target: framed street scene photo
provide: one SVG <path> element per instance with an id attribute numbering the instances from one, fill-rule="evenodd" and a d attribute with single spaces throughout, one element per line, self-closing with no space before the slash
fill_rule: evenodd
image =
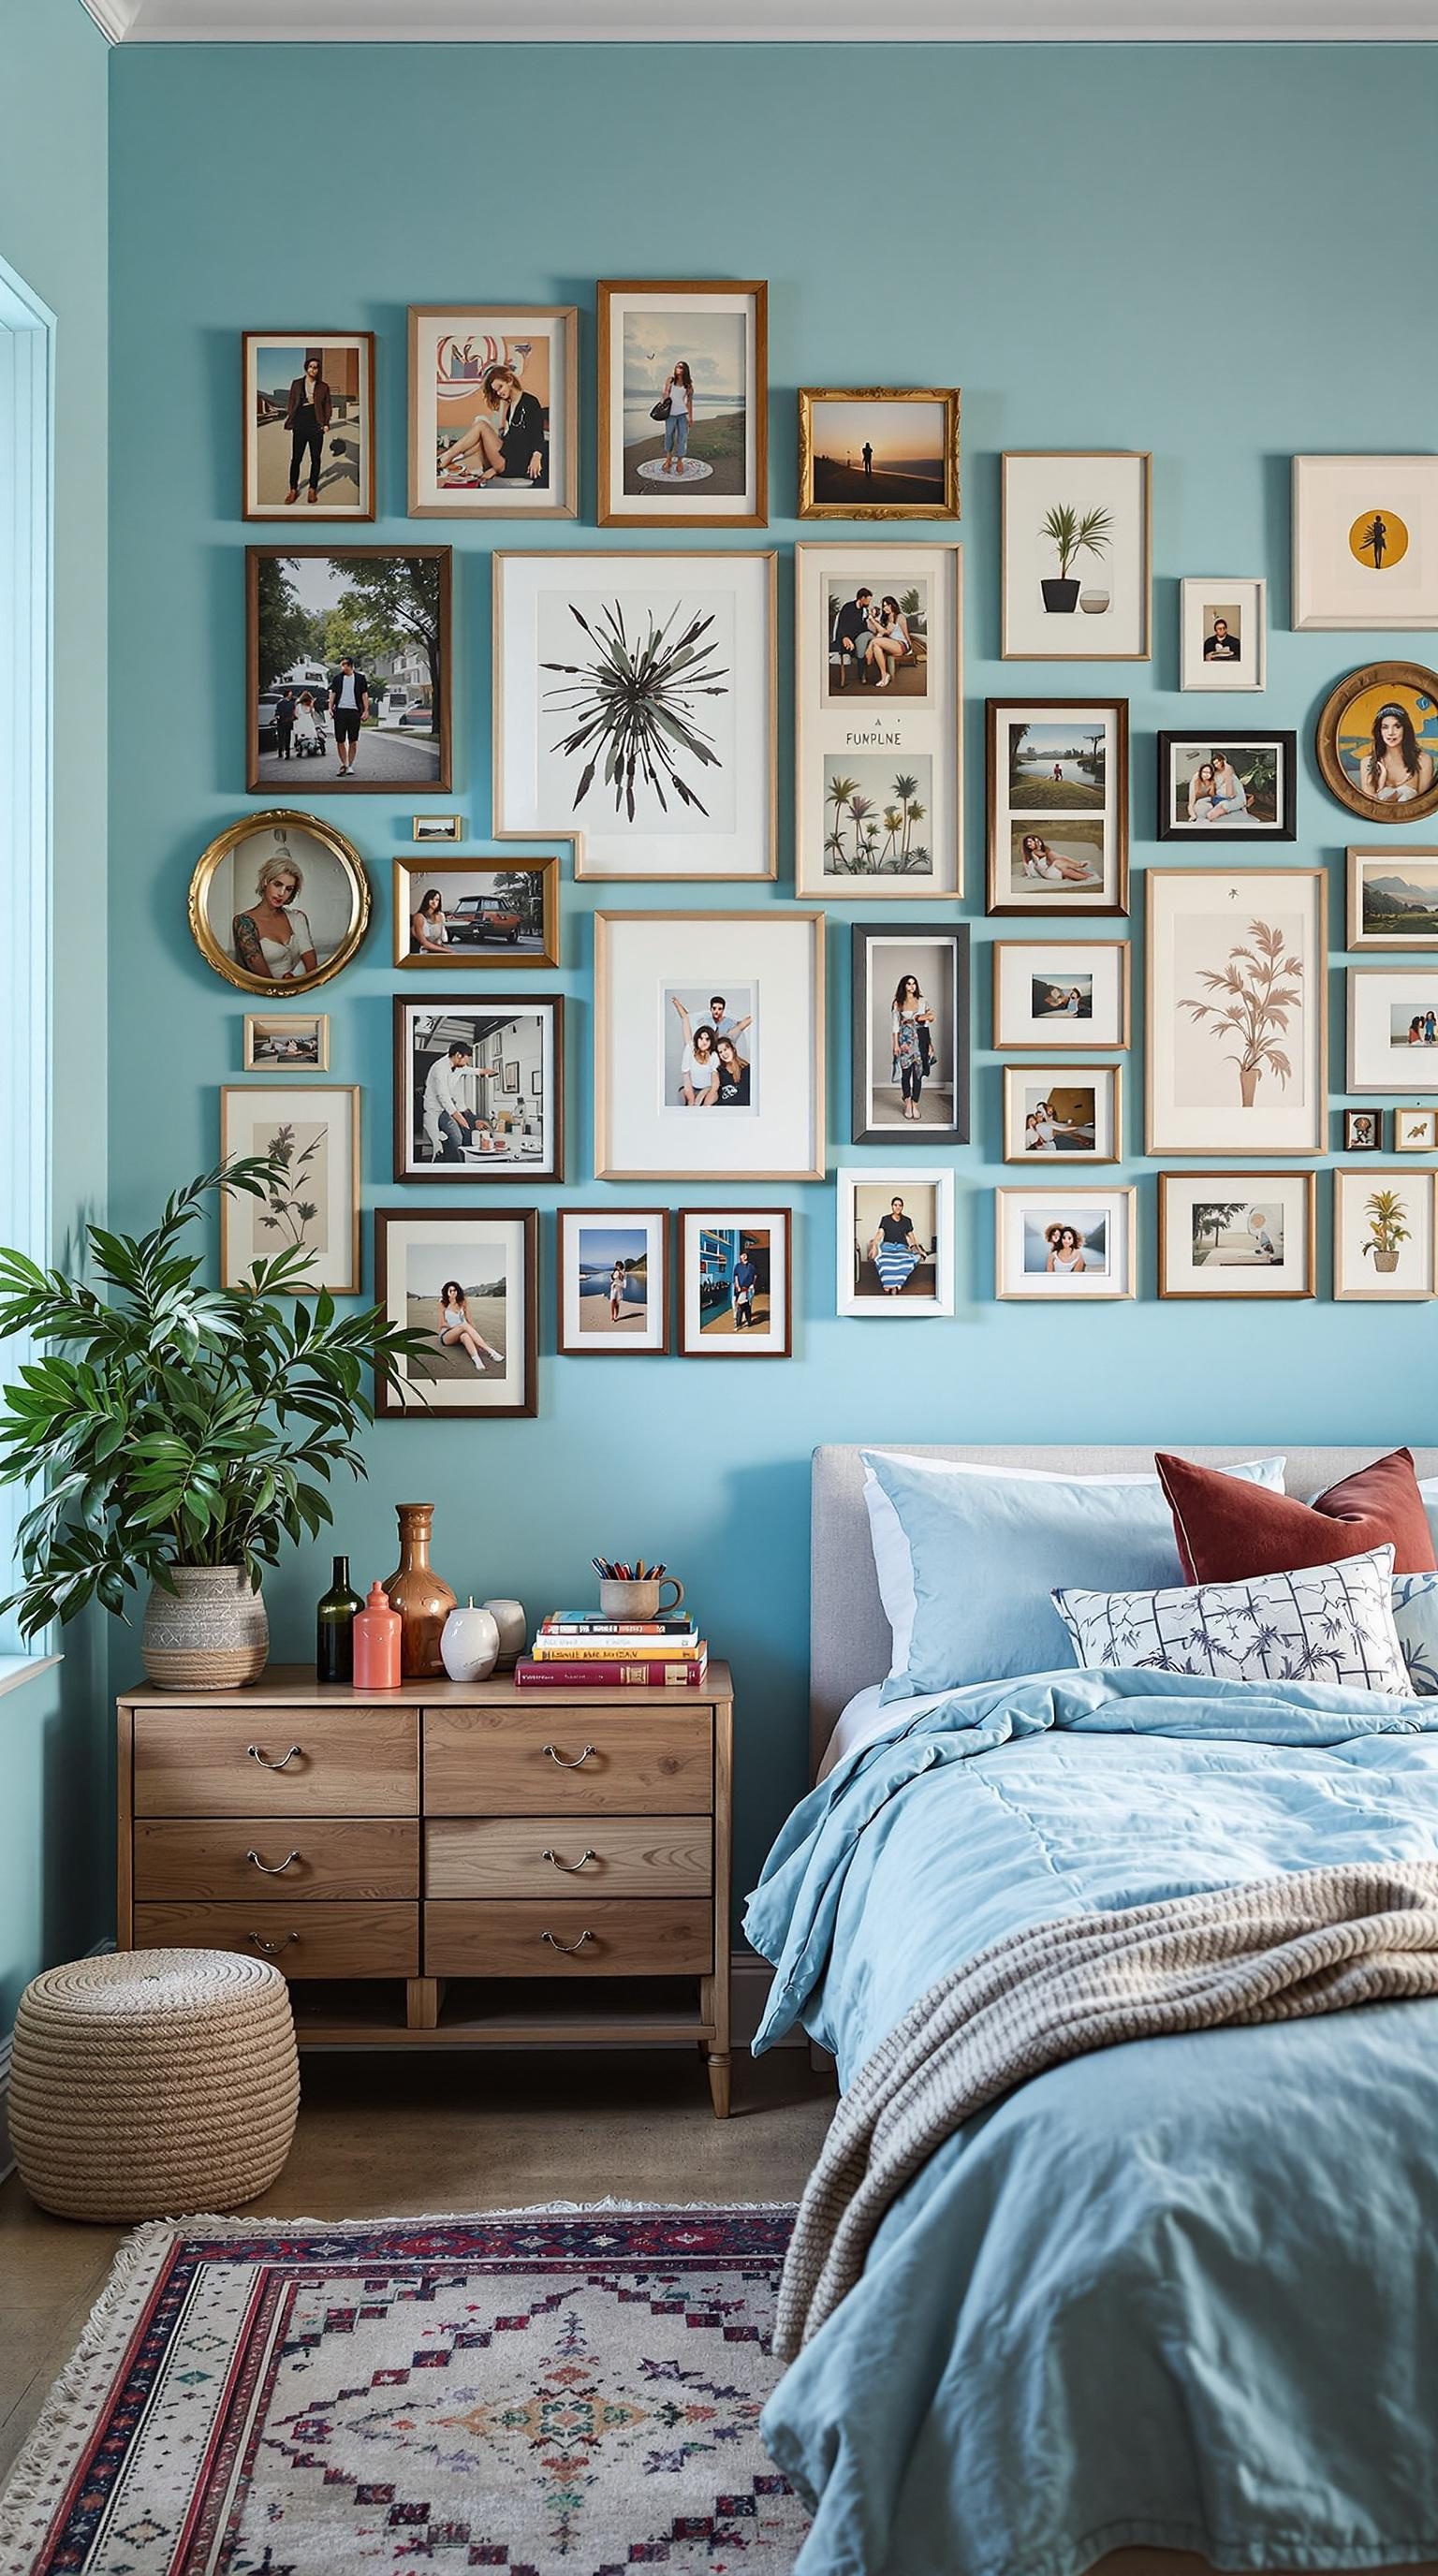
<path id="1" fill-rule="evenodd" d="M 221 1194 L 221 1283 L 228 1288 L 244 1287 L 253 1264 L 295 1247 L 303 1248 L 311 1265 L 300 1294 L 358 1295 L 360 1286 L 360 1087 L 274 1084 L 222 1085 L 220 1095 L 221 1154 L 226 1163 L 239 1157 L 264 1156 L 276 1166 L 275 1177 L 260 1198 L 237 1192 Z"/>
<path id="2" fill-rule="evenodd" d="M 796 892 L 805 897 L 838 893 L 846 900 L 962 894 L 962 554 L 959 545 L 905 546 L 890 539 L 868 545 L 798 544 L 795 549 Z"/>
<path id="3" fill-rule="evenodd" d="M 1129 942 L 1053 940 L 1045 937 L 1031 941 L 993 942 L 993 1045 L 997 1051 L 1035 1048 L 1120 1050 L 1129 1044 Z"/>
<path id="4" fill-rule="evenodd" d="M 598 522 L 602 526 L 762 528 L 767 524 L 767 288 L 763 282 L 628 281 L 598 283 Z"/>
<path id="5" fill-rule="evenodd" d="M 681 1208 L 677 1220 L 680 1236 L 680 1354 L 686 1357 L 789 1358 L 792 1348 L 792 1215 L 784 1208 L 746 1210 Z"/>
<path id="6" fill-rule="evenodd" d="M 1292 468 L 1292 623 L 1295 629 L 1405 630 L 1438 627 L 1438 455 L 1295 455 Z"/>
<path id="7" fill-rule="evenodd" d="M 376 1411 L 382 1417 L 418 1420 L 534 1416 L 537 1412 L 537 1215 L 535 1209 L 487 1211 L 407 1208 L 377 1211 L 375 1218 L 375 1295 L 389 1323 L 424 1335 L 425 1349 L 400 1361 L 395 1384 L 376 1379 Z"/>
<path id="8" fill-rule="evenodd" d="M 575 307 L 450 308 L 426 305 L 409 307 L 409 515 L 501 519 L 572 519 L 578 507 L 577 318 Z"/>
<path id="9" fill-rule="evenodd" d="M 1354 1171 L 1339 1169 L 1334 1172 L 1333 1296 L 1337 1301 L 1424 1301 L 1435 1294 L 1435 1174 L 1431 1171 L 1395 1170 L 1367 1165 Z"/>
<path id="10" fill-rule="evenodd" d="M 1159 1296 L 1166 1298 L 1262 1297 L 1268 1299 L 1311 1298 L 1315 1292 L 1315 1176 L 1310 1172 L 1223 1172 L 1211 1173 L 1159 1173 Z"/>
<path id="11" fill-rule="evenodd" d="M 1122 1069 L 1119 1065 L 1054 1064 L 1006 1066 L 1003 1070 L 1004 1161 L 1027 1164 L 1058 1157 L 1090 1163 L 1111 1163 L 1122 1159 Z"/>
<path id="12" fill-rule="evenodd" d="M 823 1057 L 825 916 L 814 911 L 773 911 L 679 914 L 598 912 L 595 917 L 595 1172 L 600 1178 L 822 1179 L 825 1168 Z"/>
<path id="13" fill-rule="evenodd" d="M 1348 999 L 1348 1090 L 1358 1092 L 1438 1094 L 1438 962 L 1383 967 L 1350 967 L 1347 971 Z"/>
<path id="14" fill-rule="evenodd" d="M 1132 1298 L 1135 1294 L 1135 1189 L 1130 1185 L 1088 1189 L 1001 1187 L 995 1191 L 995 1295 L 1000 1299 L 1042 1299 L 1070 1303 Z"/>
<path id="15" fill-rule="evenodd" d="M 560 996 L 426 997 L 422 1000 L 397 995 L 393 1004 L 394 1062 L 394 1178 L 421 1179 L 440 1166 L 447 1182 L 511 1179 L 518 1170 L 526 1180 L 563 1179 L 563 1002 Z"/>
<path id="16" fill-rule="evenodd" d="M 965 1143 L 969 1137 L 969 934 L 967 925 L 887 924 L 880 928 L 855 923 L 851 930 L 851 1008 L 852 1142 Z"/>
<path id="17" fill-rule="evenodd" d="M 799 481 L 798 514 L 801 518 L 942 520 L 960 517 L 960 390 L 956 388 L 850 390 L 805 388 L 798 393 Z"/>
<path id="18" fill-rule="evenodd" d="M 953 1316 L 955 1308 L 955 1199 L 952 1167 L 936 1166 L 887 1171 L 869 1166 L 837 1170 L 837 1310 L 840 1316 L 898 1320 Z"/>
<path id="19" fill-rule="evenodd" d="M 1008 659 L 1147 660 L 1151 651 L 1150 457 L 1145 453 L 1097 452 L 1006 452 L 1002 459 L 1002 657 Z"/>
<path id="20" fill-rule="evenodd" d="M 987 911 L 992 915 L 1079 913 L 1125 915 L 1128 909 L 1128 701 L 1016 700 L 987 701 Z"/>
<path id="21" fill-rule="evenodd" d="M 324 1014 L 285 1013 L 244 1015 L 243 1064 L 245 1071 L 329 1069 L 329 1017 Z"/>
<path id="22" fill-rule="evenodd" d="M 370 521 L 375 517 L 374 442 L 374 333 L 314 334 L 247 332 L 242 335 L 244 411 L 244 481 L 242 514 L 245 520 L 281 519 L 298 510 L 320 519 Z"/>
<path id="23" fill-rule="evenodd" d="M 771 553 L 566 552 L 495 554 L 493 738 L 495 838 L 536 838 L 552 831 L 575 835 L 576 877 L 710 881 L 772 878 L 776 872 L 776 557 Z"/>
<path id="24" fill-rule="evenodd" d="M 247 548 L 246 783 L 251 789 L 285 787 L 302 776 L 305 794 L 448 791 L 450 785 L 450 549 L 446 546 L 346 548 Z"/>
<path id="25" fill-rule="evenodd" d="M 564 1356 L 661 1355 L 669 1350 L 669 1212 L 663 1209 L 561 1208 L 557 1213 L 558 1303 L 558 1350 Z"/>
<path id="26" fill-rule="evenodd" d="M 1347 853 L 1347 915 L 1346 946 L 1351 950 L 1438 950 L 1438 848 L 1375 849 L 1349 846 Z"/>
<path id="27" fill-rule="evenodd" d="M 1227 841 L 1292 841 L 1296 836 L 1296 734 L 1288 730 L 1256 733 L 1215 735 L 1162 732 L 1157 736 L 1158 836 L 1161 840 L 1222 838 Z"/>
<path id="28" fill-rule="evenodd" d="M 1262 691 L 1266 682 L 1266 583 L 1262 578 L 1190 577 L 1181 580 L 1181 688 L 1186 691 Z"/>
<path id="29" fill-rule="evenodd" d="M 1147 872 L 1147 1105 L 1145 1150 L 1148 1154 L 1259 1155 L 1317 1154 L 1324 1150 L 1327 1103 L 1326 1037 L 1327 995 L 1326 874 L 1322 867 L 1276 871 L 1174 868 Z"/>
<path id="30" fill-rule="evenodd" d="M 1438 674 L 1421 665 L 1393 662 L 1366 667 L 1350 674 L 1333 690 L 1317 721 L 1316 748 L 1321 774 L 1332 795 L 1369 824 L 1409 826 L 1438 809 Z"/>
<path id="31" fill-rule="evenodd" d="M 196 865 L 188 895 L 189 930 L 207 963 L 231 984 L 251 994 L 288 999 L 327 982 L 352 960 L 363 939 L 369 919 L 370 895 L 365 869 L 353 844 L 329 823 L 293 809 L 277 808 L 244 816 L 211 841 Z"/>
<path id="32" fill-rule="evenodd" d="M 395 965 L 423 969 L 557 967 L 559 858 L 551 855 L 527 860 L 518 857 L 397 859 L 393 863 Z"/>

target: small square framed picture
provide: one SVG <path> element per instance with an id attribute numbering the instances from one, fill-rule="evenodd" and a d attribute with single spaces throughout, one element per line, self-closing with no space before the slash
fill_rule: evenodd
<path id="1" fill-rule="evenodd" d="M 1059 941 L 1041 938 L 1030 941 L 998 941 L 993 944 L 993 1047 L 998 1051 L 1044 1048 L 1119 1050 L 1128 1047 L 1130 944 L 1126 941 Z"/>
<path id="2" fill-rule="evenodd" d="M 1347 852 L 1347 945 L 1350 950 L 1438 950 L 1438 848 L 1375 849 L 1350 847 Z"/>
<path id="3" fill-rule="evenodd" d="M 1334 1255 L 1333 1294 L 1336 1301 L 1420 1301 L 1434 1295 L 1434 1231 L 1435 1175 L 1432 1171 L 1394 1170 L 1370 1165 L 1354 1172 L 1339 1168 L 1334 1175 Z"/>
<path id="4" fill-rule="evenodd" d="M 1312 1172 L 1188 1172 L 1159 1174 L 1159 1295 L 1163 1298 L 1311 1298 L 1315 1292 L 1315 1178 Z"/>
<path id="5" fill-rule="evenodd" d="M 846 1317 L 906 1319 L 952 1316 L 955 1310 L 954 1177 L 951 1166 L 896 1169 L 841 1167 L 837 1172 L 837 1312 Z"/>
<path id="6" fill-rule="evenodd" d="M 417 815 L 412 817 L 412 840 L 417 843 L 459 843 L 465 836 L 464 818 L 457 814 L 445 815 Z"/>
<path id="7" fill-rule="evenodd" d="M 1295 629 L 1400 631 L 1438 626 L 1438 455 L 1295 455 L 1292 468 L 1292 623 Z"/>
<path id="8" fill-rule="evenodd" d="M 1062 1158 L 1089 1163 L 1111 1163 L 1122 1159 L 1122 1068 L 1118 1066 L 1054 1064 L 1007 1066 L 1003 1069 L 1004 1161 L 1025 1164 Z"/>
<path id="9" fill-rule="evenodd" d="M 1000 1188 L 995 1193 L 996 1245 L 996 1296 L 1001 1299 L 1056 1299 L 1066 1302 L 1129 1299 L 1135 1295 L 1135 1189 L 1131 1184 L 1093 1190 Z"/>
<path id="10" fill-rule="evenodd" d="M 789 1209 L 685 1209 L 678 1211 L 680 1238 L 680 1352 L 683 1357 L 789 1358 L 792 1347 L 792 1218 Z"/>
<path id="11" fill-rule="evenodd" d="M 1024 702 L 991 699 L 987 703 L 988 912 L 992 915 L 1126 914 L 1128 907 L 1128 701 L 1039 700 Z"/>
<path id="12" fill-rule="evenodd" d="M 1266 674 L 1266 583 L 1262 578 L 1186 577 L 1181 582 L 1181 686 L 1184 691 L 1255 692 L 1264 689 Z"/>
<path id="13" fill-rule="evenodd" d="M 559 964 L 558 899 L 560 863 L 556 855 L 526 859 L 519 855 L 497 858 L 395 859 L 393 871 L 394 965 L 422 970 L 553 968 Z"/>
<path id="14" fill-rule="evenodd" d="M 1296 837 L 1296 734 L 1291 731 L 1223 735 L 1160 732 L 1157 738 L 1158 838 L 1220 842 L 1292 840 Z"/>
<path id="15" fill-rule="evenodd" d="M 799 462 L 798 516 L 851 522 L 883 519 L 935 521 L 960 517 L 960 389 L 800 389 L 798 394 Z"/>
<path id="16" fill-rule="evenodd" d="M 1438 1153 L 1438 1106 L 1404 1105 L 1393 1110 L 1393 1150 L 1400 1154 L 1424 1155 Z M 1345 1117 L 1368 1115 L 1376 1126 L 1379 1113 L 1349 1113 Z M 1351 1148 L 1352 1140 L 1345 1134 L 1345 1143 Z"/>
<path id="17" fill-rule="evenodd" d="M 1352 1092 L 1416 1091 L 1429 1096 L 1438 1094 L 1438 963 L 1400 967 L 1350 967 L 1348 971 L 1348 1089 Z"/>
<path id="18" fill-rule="evenodd" d="M 558 1350 L 562 1356 L 662 1355 L 669 1350 L 669 1212 L 663 1209 L 563 1209 L 557 1215 L 558 1297 Z"/>
<path id="19" fill-rule="evenodd" d="M 1373 1152 L 1382 1150 L 1382 1113 L 1380 1109 L 1348 1109 L 1342 1111 L 1343 1149 L 1348 1152 Z M 1432 1111 L 1420 1110 L 1409 1115 L 1431 1120 L 1436 1114 Z"/>
<path id="20" fill-rule="evenodd" d="M 247 1071 L 274 1070 L 327 1070 L 329 1066 L 329 1018 L 327 1014 L 299 1013 L 268 1014 L 248 1013 L 244 1019 L 243 1069 Z"/>

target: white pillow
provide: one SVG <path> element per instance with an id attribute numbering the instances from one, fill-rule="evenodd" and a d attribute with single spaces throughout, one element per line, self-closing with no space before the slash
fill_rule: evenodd
<path id="1" fill-rule="evenodd" d="M 1081 1667 L 1144 1669 L 1248 1681 L 1283 1680 L 1341 1684 L 1404 1698 L 1413 1694 L 1391 1606 L 1394 1547 L 1387 1545 L 1338 1563 L 1243 1581 L 1140 1593 L 1054 1592 L 1053 1601 L 1067 1627 Z"/>

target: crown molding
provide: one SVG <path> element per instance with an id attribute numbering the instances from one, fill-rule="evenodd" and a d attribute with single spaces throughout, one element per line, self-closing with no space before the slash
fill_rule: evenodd
<path id="1" fill-rule="evenodd" d="M 82 5 L 110 44 L 116 45 L 123 41 L 131 32 L 139 0 L 80 0 Z"/>
<path id="2" fill-rule="evenodd" d="M 1344 0 L 1207 0 L 1025 0 L 896 0 L 880 25 L 870 0 L 713 0 L 704 13 L 674 24 L 671 0 L 610 0 L 601 17 L 588 0 L 407 0 L 347 0 L 347 43 L 653 44 L 657 43 L 816 44 L 902 43 L 1079 45 L 1425 43 L 1438 41 L 1438 26 L 1431 0 L 1382 0 L 1377 22 L 1360 23 Z M 311 18 L 278 0 L 82 0 L 93 19 L 115 43 L 323 43 Z"/>

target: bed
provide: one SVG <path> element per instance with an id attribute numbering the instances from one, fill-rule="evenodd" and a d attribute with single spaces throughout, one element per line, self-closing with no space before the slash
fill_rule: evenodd
<path id="1" fill-rule="evenodd" d="M 1071 2576 L 1098 2564 L 1136 2576 L 1184 2567 L 1333 2568 L 1438 2565 L 1438 2001 L 1416 1999 L 1283 2026 L 1206 2030 L 1099 2051 L 1038 2075 L 965 2125 L 924 2166 L 882 2223 L 861 2280 L 786 2371 L 764 2417 L 769 2448 L 816 2514 L 796 2576 Z M 897 1704 L 789 1822 L 749 1910 L 750 1937 L 778 1965 L 761 2047 L 797 2020 L 836 2057 L 844 2086 L 934 1978 L 1012 1930 L 1082 1906 L 1127 1905 L 1333 1859 L 1438 1858 L 1438 1699 L 1396 1702 L 1336 1685 L 1174 1684 L 1161 1675 L 1121 1675 L 1130 1692 L 1070 1671 L 953 1694 L 917 1718 Z M 846 1702 L 888 1670 L 890 1639 L 875 1576 L 858 1449 L 817 1450 L 812 1493 L 811 1698 L 815 1771 Z M 924 1447 L 893 1455 L 1093 1475 L 1152 1473 L 1153 1450 Z M 1371 1451 L 1289 1448 L 1287 1493 L 1307 1497 L 1360 1467 Z M 1254 1455 L 1231 1447 L 1184 1453 L 1214 1467 Z M 1414 1452 L 1420 1478 L 1438 1476 L 1438 1451 Z M 1019 1719 L 1029 1732 L 982 1748 Z"/>

